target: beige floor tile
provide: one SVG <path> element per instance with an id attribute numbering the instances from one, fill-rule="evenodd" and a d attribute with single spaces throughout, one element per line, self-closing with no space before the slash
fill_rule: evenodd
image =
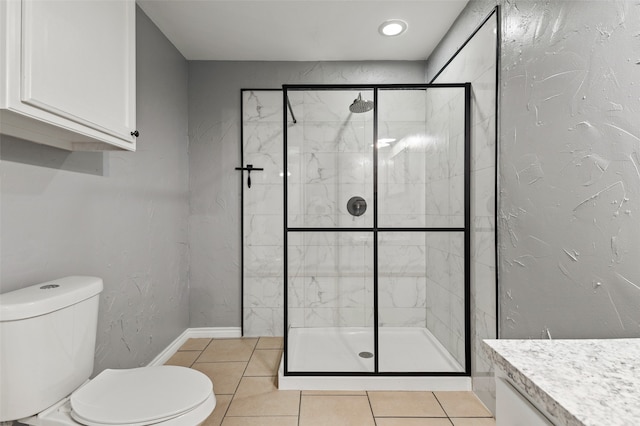
<path id="1" fill-rule="evenodd" d="M 491 418 L 450 418 L 454 426 L 495 426 L 496 424 L 495 419 Z"/>
<path id="2" fill-rule="evenodd" d="M 247 365 L 247 362 L 217 362 L 213 363 L 194 363 L 192 368 L 204 373 L 212 380 L 215 394 L 234 394 L 242 377 Z"/>
<path id="3" fill-rule="evenodd" d="M 200 352 L 194 351 L 179 351 L 174 354 L 170 359 L 165 362 L 165 365 L 174 365 L 179 366 L 190 367 L 198 357 L 200 354 Z"/>
<path id="4" fill-rule="evenodd" d="M 216 406 L 213 412 L 201 426 L 220 426 L 222 423 L 225 414 L 233 395 L 216 395 Z"/>
<path id="5" fill-rule="evenodd" d="M 299 426 L 324 426 L 328 425 L 353 426 L 374 426 L 375 422 L 366 396 L 303 396 L 300 406 L 300 411 Z"/>
<path id="6" fill-rule="evenodd" d="M 450 391 L 446 392 L 433 392 L 449 417 L 491 417 L 492 415 L 490 411 L 484 406 L 473 392 L 455 391 Z"/>
<path id="7" fill-rule="evenodd" d="M 282 354 L 282 351 L 278 349 L 272 350 L 274 349 L 262 350 L 256 349 L 251 357 L 246 370 L 243 376 L 276 376 Z"/>
<path id="8" fill-rule="evenodd" d="M 432 392 L 416 392 L 394 391 L 377 391 L 373 392 L 368 392 L 369 398 L 375 417 L 446 417 L 446 415 L 435 398 Z"/>
<path id="9" fill-rule="evenodd" d="M 367 396 L 366 391 L 350 391 L 328 390 L 303 390 L 301 395 L 312 395 L 331 396 L 329 395 L 338 396 Z"/>
<path id="10" fill-rule="evenodd" d="M 216 362 L 239 361 L 249 361 L 251 355 L 258 340 L 257 338 L 245 338 L 241 339 L 213 339 L 198 359 L 198 362 Z"/>
<path id="11" fill-rule="evenodd" d="M 275 377 L 243 377 L 232 401 L 226 416 L 297 416 L 299 411 L 300 391 L 279 391 L 275 385 Z"/>
<path id="12" fill-rule="evenodd" d="M 190 338 L 180 347 L 179 351 L 201 351 L 205 349 L 212 339 L 209 338 Z"/>
<path id="13" fill-rule="evenodd" d="M 282 349 L 284 346 L 283 337 L 260 337 L 256 349 Z"/>
<path id="14" fill-rule="evenodd" d="M 223 422 L 222 426 L 298 426 L 298 416 L 274 416 L 272 417 L 226 417 Z"/>
<path id="15" fill-rule="evenodd" d="M 399 418 L 381 417 L 375 418 L 377 426 L 450 426 L 453 424 L 446 418 Z"/>

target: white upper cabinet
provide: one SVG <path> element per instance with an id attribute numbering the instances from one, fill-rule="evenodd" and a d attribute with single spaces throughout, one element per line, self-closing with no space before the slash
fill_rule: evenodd
<path id="1" fill-rule="evenodd" d="M 135 0 L 0 0 L 0 92 L 0 133 L 69 150 L 99 150 L 116 149 L 135 150 L 136 121 L 135 86 Z"/>

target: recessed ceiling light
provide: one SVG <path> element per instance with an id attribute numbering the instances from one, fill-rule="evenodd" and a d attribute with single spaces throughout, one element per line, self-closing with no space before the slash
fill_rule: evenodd
<path id="1" fill-rule="evenodd" d="M 400 35 L 406 31 L 408 26 L 406 22 L 402 20 L 398 19 L 391 19 L 393 20 L 388 20 L 382 23 L 379 27 L 379 31 L 381 35 L 388 36 L 396 36 Z"/>

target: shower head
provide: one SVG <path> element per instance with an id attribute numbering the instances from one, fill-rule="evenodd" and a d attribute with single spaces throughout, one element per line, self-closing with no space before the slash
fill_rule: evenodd
<path id="1" fill-rule="evenodd" d="M 349 110 L 353 113 L 362 113 L 370 111 L 373 109 L 374 105 L 373 101 L 367 100 L 362 99 L 361 93 L 359 93 L 358 96 L 349 107 Z"/>

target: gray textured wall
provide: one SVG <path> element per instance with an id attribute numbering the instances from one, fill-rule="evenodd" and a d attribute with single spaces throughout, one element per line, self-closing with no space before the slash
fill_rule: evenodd
<path id="1" fill-rule="evenodd" d="M 189 61 L 189 76 L 190 197 L 189 238 L 191 253 L 190 298 L 191 326 L 241 326 L 240 216 L 240 174 L 233 169 L 240 163 L 240 88 L 281 88 L 282 84 L 416 83 L 424 83 L 425 62 L 237 62 Z"/>
<path id="2" fill-rule="evenodd" d="M 106 286 L 101 298 L 97 340 L 96 372 L 108 367 L 131 367 L 147 364 L 188 326 L 188 267 L 187 216 L 188 212 L 187 65 L 185 60 L 142 12 L 137 10 L 137 120 L 140 133 L 137 152 L 73 153 L 4 137 L 0 144 L 1 190 L 1 262 L 0 291 L 4 292 L 63 276 L 81 274 L 102 277 Z"/>
<path id="3" fill-rule="evenodd" d="M 640 11 L 637 1 L 579 1 L 545 2 L 513 1 L 505 4 L 503 12 L 502 76 L 500 163 L 500 198 L 499 221 L 501 324 L 501 337 L 543 337 L 564 338 L 640 336 L 640 154 L 640 84 L 640 51 L 639 47 Z"/>
<path id="4" fill-rule="evenodd" d="M 500 335 L 504 338 L 548 337 L 561 338 L 640 336 L 640 270 L 636 262 L 640 257 L 640 230 L 638 215 L 640 204 L 640 123 L 637 116 L 640 109 L 639 60 L 640 8 L 635 1 L 562 1 L 540 2 L 517 0 L 500 3 L 502 22 L 499 153 L 499 282 Z M 479 0 L 471 2 L 429 61 L 426 75 L 432 76 L 495 3 Z"/>

